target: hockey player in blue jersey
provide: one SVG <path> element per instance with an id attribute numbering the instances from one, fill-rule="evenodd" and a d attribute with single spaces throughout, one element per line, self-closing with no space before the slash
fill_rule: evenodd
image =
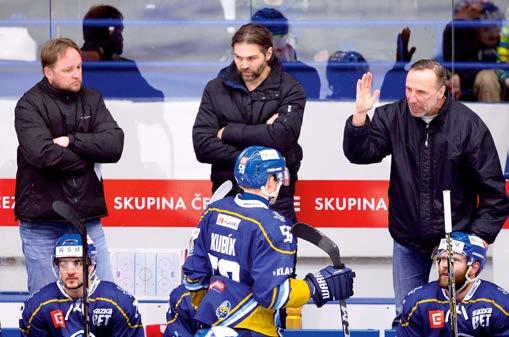
<path id="1" fill-rule="evenodd" d="M 38 291 L 26 300 L 22 308 L 21 318 L 19 324 L 22 337 L 81 337 L 83 333 L 83 260 L 82 256 L 83 248 L 81 236 L 77 234 L 65 234 L 56 241 L 53 258 L 53 265 L 58 281 L 49 284 Z M 96 251 L 95 246 L 90 239 L 88 243 L 87 262 L 90 277 L 88 294 L 89 310 L 89 326 L 90 336 L 97 337 L 141 337 L 145 336 L 140 314 L 137 309 L 137 302 L 135 298 L 112 282 L 99 280 L 95 274 L 96 268 Z"/>
<path id="2" fill-rule="evenodd" d="M 331 300 L 345 299 L 353 295 L 353 279 L 356 275 L 348 268 L 337 269 L 329 266 L 315 273 L 307 275 L 304 280 L 292 278 L 296 248 L 296 239 L 290 231 L 290 225 L 285 218 L 268 206 L 276 201 L 281 184 L 288 183 L 288 176 L 284 158 L 277 150 L 260 146 L 251 146 L 242 151 L 237 158 L 234 169 L 235 179 L 245 192 L 234 197 L 228 197 L 211 204 L 201 217 L 193 250 L 183 265 L 185 287 L 190 291 L 192 303 L 197 309 L 194 318 L 204 326 L 225 326 L 233 328 L 242 336 L 279 336 L 277 310 L 286 307 L 301 307 L 311 298 L 318 307 Z"/>
<path id="3" fill-rule="evenodd" d="M 491 282 L 481 280 L 479 276 L 486 262 L 486 250 L 482 239 L 474 235 L 461 232 L 452 232 L 453 254 L 457 307 L 457 320 L 459 336 L 494 337 L 509 337 L 509 293 Z M 448 284 L 447 241 L 443 238 L 434 255 L 438 270 L 438 280 L 412 290 L 406 297 L 403 303 L 403 314 L 397 332 L 398 337 L 412 336 L 441 337 L 451 336 Z"/>

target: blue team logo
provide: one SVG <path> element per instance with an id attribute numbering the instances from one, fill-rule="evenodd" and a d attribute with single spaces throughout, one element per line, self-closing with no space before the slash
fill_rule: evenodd
<path id="1" fill-rule="evenodd" d="M 219 319 L 223 319 L 227 317 L 228 316 L 231 309 L 231 304 L 228 300 L 224 300 L 216 310 L 216 315 L 218 318 Z"/>

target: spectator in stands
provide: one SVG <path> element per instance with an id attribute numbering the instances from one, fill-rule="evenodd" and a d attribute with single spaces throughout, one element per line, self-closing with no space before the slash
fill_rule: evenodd
<path id="1" fill-rule="evenodd" d="M 498 62 L 504 64 L 504 68 L 496 70 L 496 72 L 499 77 L 500 81 L 500 96 L 501 100 L 509 100 L 509 24 L 502 28 L 502 32 L 500 38 L 500 44 L 498 48 Z"/>
<path id="2" fill-rule="evenodd" d="M 507 336 L 509 332 L 509 293 L 500 287 L 490 282 L 480 279 L 480 274 L 486 262 L 486 251 L 483 240 L 475 235 L 462 232 L 452 232 L 452 238 L 455 290 L 457 306 L 457 329 L 458 336 Z M 448 268 L 448 256 L 446 239 L 442 239 L 440 244 L 433 256 L 437 266 L 438 276 L 437 280 L 412 290 L 405 298 L 401 323 L 398 327 L 397 336 L 402 337 L 430 337 L 449 336 L 451 331 L 450 303 Z"/>
<path id="3" fill-rule="evenodd" d="M 104 280 L 113 280 L 108 251 L 100 218 L 107 215 L 106 205 L 100 167 L 95 164 L 117 162 L 120 158 L 123 148 L 124 134 L 111 115 L 99 93 L 82 86 L 81 60 L 80 49 L 71 39 L 57 38 L 46 43 L 41 51 L 41 61 L 44 78 L 27 92 L 19 100 L 15 109 L 15 127 L 18 138 L 15 215 L 20 221 L 20 234 L 28 277 L 28 289 L 31 294 L 56 279 L 51 268 L 51 256 L 54 243 L 64 233 L 76 231 L 72 225 L 65 222 L 52 208 L 53 201 L 63 201 L 72 205 L 86 224 L 89 234 L 97 245 L 99 266 L 98 275 Z"/>
<path id="4" fill-rule="evenodd" d="M 236 156 L 246 147 L 252 145 L 271 146 L 281 151 L 287 160 L 287 166 L 290 172 L 291 180 L 290 186 L 283 186 L 274 208 L 293 223 L 296 219 L 293 203 L 297 174 L 302 158 L 302 149 L 298 143 L 306 100 L 306 94 L 301 84 L 282 69 L 281 65 L 274 54 L 271 33 L 266 27 L 254 24 L 243 25 L 234 35 L 232 41 L 234 60 L 218 77 L 207 83 L 193 128 L 193 143 L 196 156 L 200 162 L 212 164 L 211 171 L 212 188 L 214 192 L 225 180 L 234 181 L 233 170 Z M 231 194 L 240 192 L 237 184 Z"/>
<path id="5" fill-rule="evenodd" d="M 121 57 L 124 42 L 123 35 L 124 26 L 122 13 L 114 7 L 109 5 L 99 5 L 91 7 L 84 17 L 83 24 L 83 30 L 84 44 L 81 49 L 83 60 L 83 81 L 86 86 L 98 90 L 105 98 L 128 98 L 132 100 L 140 100 L 161 101 L 165 98 L 162 92 L 152 87 L 142 76 L 135 62 L 131 60 Z"/>
<path id="6" fill-rule="evenodd" d="M 459 83 L 461 90 L 460 99 L 466 101 L 480 101 L 489 102 L 500 101 L 500 84 L 498 78 L 491 69 L 497 60 L 497 49 L 500 38 L 500 28 L 503 16 L 498 7 L 491 2 L 482 0 L 465 0 L 457 4 L 453 21 L 446 26 L 443 35 L 443 58 L 445 62 L 454 62 L 453 83 Z M 451 38 L 454 27 L 454 40 Z"/>
<path id="7" fill-rule="evenodd" d="M 251 19 L 252 22 L 267 27 L 272 34 L 273 49 L 276 56 L 283 66 L 284 71 L 288 73 L 298 80 L 304 88 L 308 98 L 318 99 L 320 94 L 320 79 L 316 69 L 298 60 L 296 51 L 290 43 L 289 34 L 289 27 L 287 18 L 282 13 L 275 9 L 271 8 L 264 8 L 255 12 Z"/>
<path id="8" fill-rule="evenodd" d="M 410 61 L 417 47 L 411 47 L 409 50 L 409 43 L 411 32 L 408 26 L 398 34 L 397 39 L 396 58 L 396 62 L 391 70 L 386 73 L 382 85 L 380 95 L 380 100 L 399 100 L 405 96 L 405 83 L 407 72 L 405 68 Z"/>
<path id="9" fill-rule="evenodd" d="M 326 73 L 328 84 L 331 94 L 327 96 L 328 99 L 341 100 L 350 100 L 355 99 L 355 83 L 361 78 L 364 73 L 369 72 L 369 65 L 360 53 L 353 51 L 337 51 L 329 57 L 327 64 Z"/>
<path id="10" fill-rule="evenodd" d="M 136 299 L 114 283 L 102 280 L 96 275 L 97 262 L 95 245 L 89 238 L 85 260 L 83 257 L 84 247 L 81 234 L 63 234 L 54 244 L 51 262 L 58 280 L 45 286 L 26 300 L 23 306 L 19 323 L 22 337 L 60 336 L 65 337 L 82 336 L 105 337 L 145 337 L 144 330 Z M 87 289 L 88 307 L 88 321 L 89 335 L 84 335 L 83 299 L 84 295 L 85 265 L 88 269 L 88 285 Z"/>
<path id="11" fill-rule="evenodd" d="M 406 79 L 406 97 L 397 102 L 376 108 L 372 121 L 366 115 L 373 107 L 379 92 L 372 92 L 372 75 L 367 72 L 357 84 L 356 112 L 346 122 L 344 133 L 343 151 L 351 163 L 364 164 L 379 162 L 385 157 L 391 154 L 391 171 L 389 191 L 389 230 L 394 241 L 393 252 L 393 277 L 397 316 L 394 325 L 398 324 L 402 308 L 403 297 L 411 290 L 427 283 L 431 265 L 430 253 L 444 235 L 442 190 L 451 189 L 452 222 L 454 230 L 471 232 L 482 238 L 487 245 L 493 243 L 509 213 L 509 200 L 506 194 L 505 182 L 496 148 L 489 130 L 479 117 L 466 106 L 452 98 L 446 87 L 446 69 L 435 60 L 419 60 L 411 66 Z"/>

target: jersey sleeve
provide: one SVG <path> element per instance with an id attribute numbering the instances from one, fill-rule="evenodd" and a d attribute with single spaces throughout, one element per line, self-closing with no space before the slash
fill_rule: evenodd
<path id="1" fill-rule="evenodd" d="M 406 296 L 403 302 L 403 307 L 401 316 L 400 323 L 397 328 L 397 337 L 415 337 L 422 336 L 422 320 L 420 310 L 418 310 L 415 296 L 411 293 Z"/>
<path id="2" fill-rule="evenodd" d="M 49 328 L 46 326 L 44 318 L 42 319 L 43 310 L 40 310 L 39 306 L 38 293 L 37 293 L 32 297 L 31 297 L 25 301 L 20 310 L 20 314 L 21 316 L 19 321 L 20 335 L 23 337 L 50 337 L 51 335 Z"/>
<path id="3" fill-rule="evenodd" d="M 290 232 L 290 227 L 285 222 L 273 221 L 273 223 L 267 224 L 260 229 L 254 252 L 251 274 L 253 279 L 253 293 L 254 297 L 259 304 L 267 308 L 278 309 L 285 306 L 290 296 L 290 283 L 289 278 L 293 273 L 295 262 L 296 244 L 296 240 Z"/>
<path id="4" fill-rule="evenodd" d="M 175 336 L 184 337 L 193 337 L 197 329 L 197 324 L 193 319 L 195 312 L 195 310 L 193 306 L 190 292 L 186 289 L 184 285 L 181 285 L 176 288 L 170 293 L 169 306 L 166 316 L 167 325 L 163 337 L 171 337 Z"/>

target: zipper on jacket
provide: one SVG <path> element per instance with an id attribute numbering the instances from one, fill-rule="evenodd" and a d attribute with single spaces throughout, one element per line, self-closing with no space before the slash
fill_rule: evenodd
<path id="1" fill-rule="evenodd" d="M 428 147 L 429 130 L 429 124 L 427 124 L 426 127 L 426 136 L 425 143 L 425 147 Z"/>

